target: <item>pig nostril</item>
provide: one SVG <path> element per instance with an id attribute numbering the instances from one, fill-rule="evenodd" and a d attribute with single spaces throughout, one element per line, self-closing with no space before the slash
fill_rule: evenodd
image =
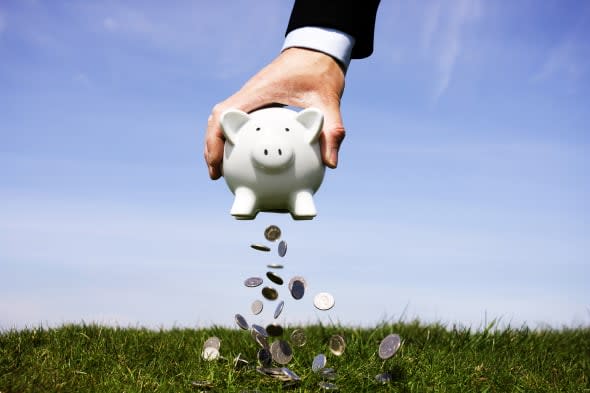
<path id="1" fill-rule="evenodd" d="M 268 155 L 268 150 L 266 149 L 264 149 L 264 155 Z"/>
<path id="2" fill-rule="evenodd" d="M 280 155 L 282 155 L 282 153 L 281 149 L 278 149 L 279 156 Z"/>

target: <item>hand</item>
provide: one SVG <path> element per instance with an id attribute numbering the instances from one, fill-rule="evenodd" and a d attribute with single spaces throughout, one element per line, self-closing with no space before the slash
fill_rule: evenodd
<path id="1" fill-rule="evenodd" d="M 221 114 L 229 108 L 238 109 L 248 113 L 257 109 L 276 104 L 288 105 L 302 108 L 317 107 L 324 115 L 323 131 L 320 137 L 321 154 L 324 164 L 331 168 L 336 168 L 338 161 L 338 152 L 345 135 L 340 109 L 340 100 L 344 90 L 344 73 L 337 61 L 330 56 L 320 52 L 299 48 L 290 48 L 285 50 L 272 62 L 256 74 L 236 93 L 214 107 L 208 121 L 205 143 L 205 160 L 207 164 L 210 178 L 214 180 L 221 177 L 221 166 L 225 142 L 219 121 Z"/>

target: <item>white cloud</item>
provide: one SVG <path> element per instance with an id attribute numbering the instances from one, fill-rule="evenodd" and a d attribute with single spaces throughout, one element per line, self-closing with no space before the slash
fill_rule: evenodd
<path id="1" fill-rule="evenodd" d="M 462 38 L 466 25 L 478 19 L 481 14 L 481 5 L 480 0 L 434 0 L 426 9 L 423 22 L 422 46 L 429 56 L 433 56 L 437 72 L 437 79 L 434 94 L 435 100 L 443 95 L 450 85 L 456 63 L 461 53 Z"/>

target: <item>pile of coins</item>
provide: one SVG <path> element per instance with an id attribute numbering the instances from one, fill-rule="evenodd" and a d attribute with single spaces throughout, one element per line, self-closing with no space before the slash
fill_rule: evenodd
<path id="1" fill-rule="evenodd" d="M 259 373 L 270 377 L 289 385 L 297 384 L 301 381 L 300 377 L 286 366 L 293 358 L 292 346 L 301 347 L 305 345 L 307 340 L 305 333 L 302 329 L 295 329 L 290 335 L 288 340 L 283 339 L 284 328 L 274 321 L 265 327 L 257 324 L 249 324 L 247 320 L 243 315 L 238 313 L 234 317 L 235 323 L 239 328 L 250 332 L 251 337 L 259 348 L 257 354 L 257 361 L 259 365 L 256 369 Z M 279 298 L 279 293 L 276 287 L 285 284 L 283 279 L 276 271 L 282 269 L 285 265 L 278 263 L 266 264 L 268 270 L 265 275 L 269 282 L 263 286 L 265 281 L 262 277 L 254 276 L 244 279 L 244 286 L 248 288 L 261 288 L 260 293 L 267 302 L 277 302 L 272 315 L 274 320 L 278 319 L 285 307 L 285 301 Z M 322 378 L 319 387 L 325 390 L 335 390 L 339 388 L 332 382 L 337 376 L 335 369 L 326 367 L 327 359 L 325 355 L 320 352 L 313 360 L 311 370 Z M 401 338 L 396 334 L 391 334 L 381 341 L 378 352 L 381 359 L 386 360 L 394 356 L 401 344 Z M 301 276 L 294 276 L 289 281 L 287 286 L 291 297 L 296 300 L 302 300 L 307 290 L 307 281 Z M 216 337 L 211 337 L 204 342 L 202 355 L 203 359 L 211 361 L 220 357 L 220 340 Z M 334 296 L 327 292 L 320 292 L 313 297 L 313 304 L 316 309 L 324 311 L 332 309 L 335 304 Z M 340 335 L 332 335 L 329 340 L 328 347 L 333 355 L 340 356 L 344 353 L 346 346 L 345 339 Z M 270 242 L 277 242 L 282 236 L 281 229 L 275 225 L 269 225 L 264 232 L 264 238 Z M 260 315 L 264 309 L 265 303 L 259 299 L 255 299 L 250 306 L 250 312 L 254 315 Z M 286 240 L 280 240 L 277 249 L 278 256 L 284 258 L 288 248 Z M 271 251 L 270 247 L 264 244 L 251 244 L 251 248 L 260 252 L 267 253 Z M 376 376 L 377 381 L 383 383 L 390 382 L 393 378 L 389 373 L 383 373 Z M 234 366 L 247 365 L 248 361 L 238 356 L 234 361 Z M 206 381 L 201 381 L 199 385 L 206 388 Z"/>

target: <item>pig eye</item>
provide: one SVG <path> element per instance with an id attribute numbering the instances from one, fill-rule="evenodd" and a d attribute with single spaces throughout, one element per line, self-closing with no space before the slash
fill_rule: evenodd
<path id="1" fill-rule="evenodd" d="M 291 130 L 289 128 L 285 128 L 285 131 L 288 132 Z"/>
<path id="2" fill-rule="evenodd" d="M 258 127 L 257 126 L 256 131 L 260 131 L 261 129 L 262 128 Z"/>

